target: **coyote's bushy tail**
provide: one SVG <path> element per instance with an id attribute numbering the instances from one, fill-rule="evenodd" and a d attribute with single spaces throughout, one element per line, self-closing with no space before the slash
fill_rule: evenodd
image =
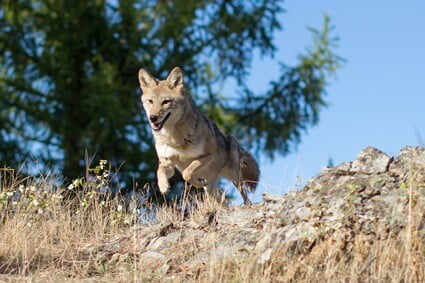
<path id="1" fill-rule="evenodd" d="M 251 203 L 246 193 L 252 192 L 256 189 L 259 180 L 260 172 L 259 166 L 253 156 L 247 151 L 242 148 L 237 141 L 233 137 L 229 136 L 231 147 L 230 148 L 230 162 L 229 167 L 231 174 L 229 178 L 240 192 L 245 204 L 249 205 Z"/>
<path id="2" fill-rule="evenodd" d="M 239 153 L 240 157 L 240 162 L 241 182 L 242 180 L 244 186 L 247 190 L 249 192 L 253 192 L 256 188 L 259 180 L 260 170 L 258 165 L 256 161 L 252 155 L 248 152 L 242 148 L 240 147 Z"/>

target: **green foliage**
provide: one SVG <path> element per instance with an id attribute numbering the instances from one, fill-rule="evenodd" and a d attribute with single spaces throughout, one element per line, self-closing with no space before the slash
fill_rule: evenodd
<path id="1" fill-rule="evenodd" d="M 140 92 L 137 82 L 137 72 L 142 66 L 158 77 L 164 77 L 173 66 L 181 66 L 185 74 L 185 81 L 191 88 L 199 105 L 205 105 L 208 112 L 224 128 L 241 137 L 244 144 L 265 151 L 271 158 L 276 153 L 287 153 L 290 146 L 300 142 L 301 131 L 318 121 L 319 110 L 325 105 L 324 96 L 327 79 L 339 66 L 340 58 L 333 54 L 335 40 L 330 37 L 330 25 L 327 17 L 322 31 L 312 30 L 314 38 L 313 47 L 300 57 L 300 65 L 293 67 L 282 65 L 282 76 L 271 83 L 271 89 L 263 95 L 255 95 L 244 84 L 255 51 L 263 55 L 273 55 L 276 49 L 273 43 L 273 32 L 281 27 L 276 17 L 282 12 L 282 0 L 241 1 L 237 0 L 197 1 L 135 1 L 78 0 L 72 1 L 50 0 L 7 0 L 1 2 L 0 21 L 0 158 L 3 165 L 16 164 L 29 156 L 35 156 L 39 162 L 62 169 L 64 176 L 73 179 L 83 174 L 85 151 L 111 161 L 115 165 L 124 164 L 120 172 L 124 180 L 138 180 L 142 183 L 153 179 L 156 163 L 152 137 L 139 101 Z M 214 87 L 228 78 L 236 78 L 243 91 L 237 104 L 232 104 L 226 96 L 220 97 Z"/>
<path id="2" fill-rule="evenodd" d="M 234 123 L 236 127 L 236 132 L 245 143 L 255 145 L 257 149 L 267 154 L 272 159 L 276 153 L 285 154 L 291 151 L 291 146 L 297 145 L 301 140 L 302 131 L 306 130 L 308 126 L 317 124 L 319 117 L 319 112 L 326 104 L 324 98 L 326 94 L 326 87 L 329 79 L 341 65 L 343 59 L 333 53 L 339 39 L 330 35 L 333 28 L 330 24 L 330 18 L 325 15 L 323 27 L 321 31 L 310 28 L 313 36 L 313 45 L 299 56 L 299 65 L 292 67 L 281 64 L 282 74 L 278 79 L 271 82 L 271 89 L 264 94 L 260 95 L 252 93 L 248 88 L 238 103 L 239 107 L 227 107 L 227 115 L 235 116 Z"/>

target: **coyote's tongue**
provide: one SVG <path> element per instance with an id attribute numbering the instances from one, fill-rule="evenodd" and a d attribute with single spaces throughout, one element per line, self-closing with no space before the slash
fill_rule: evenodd
<path id="1" fill-rule="evenodd" d="M 157 131 L 161 130 L 163 126 L 169 117 L 170 115 L 170 113 L 168 113 L 162 121 L 154 123 L 152 123 L 153 129 L 153 130 Z"/>

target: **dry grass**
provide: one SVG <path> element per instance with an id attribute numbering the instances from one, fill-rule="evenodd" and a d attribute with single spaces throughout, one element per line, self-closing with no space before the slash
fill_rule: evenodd
<path id="1" fill-rule="evenodd" d="M 218 258 L 206 264 L 195 266 L 186 266 L 183 262 L 177 263 L 165 273 L 155 268 L 155 263 L 149 264 L 139 256 L 142 251 L 141 242 L 137 229 L 130 229 L 136 220 L 136 211 L 129 209 L 117 198 L 109 198 L 97 192 L 97 187 L 83 184 L 82 188 L 85 193 L 76 196 L 74 201 L 65 201 L 63 197 L 69 193 L 68 188 L 46 189 L 54 187 L 48 178 L 35 180 L 31 178 L 18 178 L 15 173 L 3 170 L 0 177 L 0 281 L 38 281 L 47 282 L 70 281 L 115 281 L 128 282 L 162 281 L 166 279 L 171 282 L 191 281 L 212 282 L 285 282 L 300 281 L 313 282 L 425 282 L 425 244 L 416 233 L 418 224 L 415 219 L 421 219 L 423 211 L 417 211 L 412 206 L 409 213 L 410 225 L 400 235 L 370 242 L 369 238 L 356 237 L 350 245 L 344 245 L 332 238 L 316 243 L 308 253 L 295 253 L 284 246 L 274 250 L 269 261 L 263 264 L 258 263 L 258 254 L 251 250 L 246 258 Z M 210 213 L 225 208 L 213 201 L 198 203 L 198 208 L 187 215 L 178 207 L 163 207 L 157 211 L 158 222 L 175 223 L 191 221 L 196 222 Z M 198 252 L 196 245 L 177 243 L 173 249 L 181 260 Z M 124 240 L 125 244 L 120 246 L 119 256 L 108 254 L 99 255 L 99 248 L 106 243 L 112 243 L 118 239 Z"/>

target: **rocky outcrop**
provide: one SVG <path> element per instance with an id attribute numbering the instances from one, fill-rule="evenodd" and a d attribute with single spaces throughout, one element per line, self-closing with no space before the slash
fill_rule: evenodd
<path id="1" fill-rule="evenodd" d="M 406 237 L 405 233 L 401 233 L 406 226 L 411 225 L 419 235 L 424 231 L 425 185 L 425 148 L 417 147 L 406 147 L 394 158 L 375 148 L 368 147 L 362 151 L 354 161 L 341 164 L 332 168 L 326 168 L 316 177 L 312 178 L 302 190 L 291 192 L 283 196 L 263 194 L 264 201 L 253 206 L 231 207 L 209 206 L 199 210 L 186 220 L 164 222 L 148 226 L 135 227 L 129 236 L 124 237 L 113 243 L 108 243 L 91 249 L 90 254 L 96 253 L 101 257 L 125 258 L 132 253 L 146 261 L 146 266 L 160 273 L 171 273 L 197 266 L 207 265 L 215 259 L 253 257 L 258 265 L 266 264 L 278 248 L 284 247 L 288 253 L 309 253 L 318 242 L 331 239 L 333 244 L 338 246 L 343 250 L 349 251 L 355 239 L 361 237 L 366 244 L 392 237 Z M 129 242 L 136 243 L 138 248 L 124 248 Z M 416 224 L 412 225 L 413 219 Z"/>

